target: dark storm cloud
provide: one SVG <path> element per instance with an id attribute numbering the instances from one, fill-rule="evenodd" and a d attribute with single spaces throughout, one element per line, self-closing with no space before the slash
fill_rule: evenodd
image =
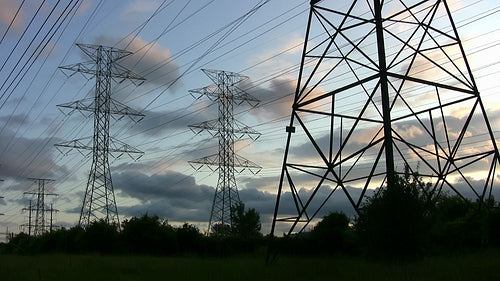
<path id="1" fill-rule="evenodd" d="M 121 212 L 129 216 L 138 216 L 146 213 L 153 214 L 175 221 L 203 221 L 208 219 L 209 214 L 214 193 L 214 188 L 206 185 L 200 185 L 196 184 L 194 177 L 175 172 L 168 172 L 164 174 L 157 174 L 149 176 L 139 172 L 128 171 L 114 174 L 114 188 L 123 195 L 139 200 L 142 203 L 129 207 L 120 207 Z"/>
<path id="2" fill-rule="evenodd" d="M 25 179 L 30 177 L 57 178 L 70 172 L 65 167 L 57 164 L 53 159 L 54 150 L 53 145 L 61 140 L 52 137 L 32 139 L 28 138 L 15 136 L 13 132 L 6 129 L 0 137 L 0 148 L 1 156 L 0 177 L 6 180 L 13 180 L 14 182 L 10 184 L 8 189 L 18 190 L 22 190 L 26 189 Z"/>
<path id="3" fill-rule="evenodd" d="M 257 189 L 250 188 L 239 190 L 240 198 L 244 203 L 246 208 L 253 208 L 260 213 L 262 222 L 269 223 L 272 219 L 277 198 L 276 194 L 257 190 Z M 355 211 L 345 194 L 341 189 L 337 189 L 329 199 L 326 204 L 322 207 L 315 218 L 320 218 L 332 212 L 342 212 L 353 218 L 356 214 Z M 279 208 L 279 216 L 282 217 L 298 215 L 291 192 L 284 187 L 283 192 L 281 196 Z M 319 208 L 322 202 L 332 191 L 331 187 L 326 185 L 321 187 L 315 195 L 308 208 L 308 214 L 311 215 Z M 313 190 L 307 190 L 303 188 L 298 191 L 304 203 L 311 195 Z M 350 195 L 357 198 L 361 195 L 361 188 L 346 187 Z M 372 194 L 372 191 L 368 191 L 366 194 Z"/>
<path id="4" fill-rule="evenodd" d="M 114 189 L 121 194 L 138 200 L 142 203 L 131 206 L 119 206 L 119 211 L 126 216 L 140 216 L 146 213 L 159 216 L 172 221 L 208 221 L 213 201 L 215 189 L 209 186 L 196 184 L 193 177 L 174 172 L 168 172 L 164 174 L 149 176 L 138 172 L 129 171 L 114 174 Z M 260 213 L 263 223 L 268 223 L 274 211 L 276 200 L 276 194 L 247 187 L 239 190 L 240 198 L 247 208 L 254 208 Z M 318 215 L 322 216 L 334 211 L 341 211 L 353 215 L 353 209 L 341 190 L 337 190 L 328 203 Z M 293 204 L 293 200 L 290 192 L 286 191 L 283 195 L 279 214 L 296 214 L 296 210 Z M 332 189 L 328 186 L 324 186 L 316 196 L 323 199 Z M 309 197 L 311 191 L 301 188 L 300 193 L 303 198 Z M 359 194 L 361 189 L 349 188 L 351 194 Z M 319 203 L 314 201 L 311 207 L 318 207 Z"/>
<path id="5" fill-rule="evenodd" d="M 267 87 L 256 85 L 250 80 L 245 81 L 241 83 L 240 88 L 261 101 L 259 106 L 249 113 L 261 121 L 272 120 L 281 117 L 290 116 L 294 96 L 296 81 L 291 79 L 281 78 L 270 80 L 269 86 Z"/>
<path id="6" fill-rule="evenodd" d="M 13 114 L 9 116 L 1 116 L 0 119 L 0 123 L 8 123 L 9 127 L 17 127 L 27 125 L 31 124 L 30 123 L 30 121 L 26 114 Z"/>

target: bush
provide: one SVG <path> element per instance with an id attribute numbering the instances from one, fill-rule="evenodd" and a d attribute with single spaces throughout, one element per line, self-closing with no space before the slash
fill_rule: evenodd
<path id="1" fill-rule="evenodd" d="M 430 184 L 424 184 L 416 174 L 410 174 L 409 169 L 406 168 L 404 176 L 395 176 L 394 184 L 382 187 L 371 197 L 367 199 L 360 212 L 356 225 L 357 232 L 364 252 L 370 256 L 401 259 L 402 258 L 411 258 L 419 256 L 425 248 L 425 241 L 428 239 L 426 230 L 429 226 L 429 217 L 432 208 L 430 203 L 434 199 L 429 192 L 430 188 Z"/>
<path id="2" fill-rule="evenodd" d="M 349 225 L 350 219 L 343 213 L 334 212 L 324 217 L 313 229 L 310 236 L 315 243 L 315 248 L 317 252 L 332 254 L 339 253 L 351 253 L 355 252 L 355 242 L 353 236 L 353 231 Z"/>
<path id="3" fill-rule="evenodd" d="M 171 254 L 176 252 L 176 237 L 174 229 L 165 221 L 161 221 L 158 216 L 153 216 L 151 217 L 146 214 L 139 218 L 134 217 L 129 220 L 124 221 L 122 225 L 123 229 L 121 234 L 125 248 L 132 253 L 149 254 Z"/>

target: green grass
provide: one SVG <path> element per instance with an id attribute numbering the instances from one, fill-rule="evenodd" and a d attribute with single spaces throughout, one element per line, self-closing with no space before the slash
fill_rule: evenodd
<path id="1" fill-rule="evenodd" d="M 23 280 L 21 281 L 40 280 L 54 281 L 61 280 L 69 281 L 118 280 L 201 280 L 208 281 L 212 280 L 223 281 L 250 280 L 254 281 L 277 280 L 399 280 L 500 280 L 500 252 L 486 252 L 446 257 L 434 257 L 414 262 L 400 263 L 379 262 L 360 258 L 316 258 L 280 257 L 274 264 L 265 265 L 263 257 L 236 257 L 223 259 L 211 258 L 183 257 L 104 256 L 52 255 L 28 256 L 0 255 L 0 280 L 5 281 Z"/>

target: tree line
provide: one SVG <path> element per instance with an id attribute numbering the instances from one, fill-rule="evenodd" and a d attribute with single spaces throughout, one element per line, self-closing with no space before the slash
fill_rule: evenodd
<path id="1" fill-rule="evenodd" d="M 251 252 L 261 247 L 264 240 L 260 230 L 261 226 L 259 214 L 253 209 L 245 210 L 244 203 L 239 203 L 232 210 L 233 226 L 215 224 L 209 235 L 204 234 L 194 225 L 186 223 L 178 227 L 170 225 L 167 221 L 155 215 L 151 216 L 147 214 L 126 220 L 122 223 L 120 229 L 115 225 L 111 225 L 102 220 L 93 222 L 85 228 L 78 226 L 52 231 L 39 236 L 33 236 L 23 233 L 17 234 L 5 244 L 0 244 L 0 253 L 7 254 L 36 254 L 57 253 L 80 254 L 110 254 L 143 255 L 174 255 L 191 254 L 215 256 L 226 256 L 231 254 Z"/>
<path id="2" fill-rule="evenodd" d="M 293 239 L 281 239 L 280 251 L 292 254 L 348 254 L 387 259 L 411 259 L 427 256 L 445 254 L 453 254 L 490 248 L 500 249 L 500 211 L 499 204 L 492 198 L 482 201 L 472 201 L 457 195 L 451 196 L 433 189 L 431 184 L 423 182 L 417 173 L 411 173 L 407 167 L 404 175 L 396 177 L 393 185 L 387 185 L 377 190 L 362 206 L 357 217 L 352 221 L 344 213 L 331 213 L 323 218 L 311 231 L 302 233 Z"/>
<path id="3" fill-rule="evenodd" d="M 428 184 L 407 169 L 405 175 L 396 177 L 393 185 L 384 186 L 367 199 L 356 218 L 352 219 L 343 213 L 331 213 L 320 220 L 311 230 L 296 235 L 273 238 L 272 248 L 283 254 L 296 255 L 360 255 L 379 258 L 415 258 L 428 255 L 457 253 L 466 251 L 489 248 L 500 248 L 500 211 L 498 203 L 492 198 L 488 200 L 475 202 L 456 196 L 451 196 L 437 192 Z M 170 225 L 167 220 L 146 214 L 141 217 L 134 217 L 123 222 L 119 231 L 116 226 L 100 221 L 94 222 L 86 228 L 76 226 L 68 229 L 61 229 L 35 237 L 22 233 L 15 236 L 8 243 L 0 245 L 0 253 L 23 254 L 58 253 L 85 254 L 182 255 L 219 256 L 266 251 L 270 239 L 261 234 L 260 214 L 253 209 L 245 209 L 244 203 L 240 203 L 231 210 L 232 225 L 217 224 L 212 227 L 210 234 L 203 234 L 196 226 L 186 223 L 178 227 Z"/>

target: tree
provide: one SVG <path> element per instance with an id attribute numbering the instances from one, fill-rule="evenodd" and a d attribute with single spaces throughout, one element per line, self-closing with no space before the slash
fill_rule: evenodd
<path id="1" fill-rule="evenodd" d="M 431 185 L 428 183 L 424 183 L 417 173 L 410 173 L 409 167 L 405 167 L 405 175 L 401 176 L 395 175 L 394 184 L 383 187 L 376 191 L 372 197 L 368 198 L 360 211 L 358 219 L 356 223 L 356 228 L 361 242 L 366 253 L 373 256 L 384 256 L 390 258 L 415 257 L 419 255 L 424 247 L 428 232 L 426 230 L 429 226 L 429 219 L 435 199 L 434 195 L 431 191 Z"/>
<path id="2" fill-rule="evenodd" d="M 203 235 L 202 235 L 197 227 L 191 224 L 185 223 L 182 226 L 175 229 L 177 238 L 177 242 L 180 253 L 187 252 L 192 252 L 201 251 Z"/>
<path id="3" fill-rule="evenodd" d="M 238 204 L 231 208 L 231 216 L 232 222 L 231 233 L 236 236 L 244 238 L 255 238 L 263 236 L 260 232 L 261 228 L 260 215 L 255 209 L 251 208 L 245 211 L 245 207 L 244 203 L 240 202 Z"/>
<path id="4" fill-rule="evenodd" d="M 87 250 L 91 252 L 112 253 L 118 251 L 118 238 L 119 234 L 118 230 L 118 226 L 114 224 L 110 224 L 101 219 L 101 220 L 91 222 L 90 225 L 85 228 L 85 235 L 83 236 L 84 240 L 83 242 Z"/>
<path id="5" fill-rule="evenodd" d="M 231 226 L 227 224 L 223 223 L 217 223 L 213 225 L 212 226 L 210 232 L 211 236 L 220 237 L 226 237 L 231 235 Z"/>
<path id="6" fill-rule="evenodd" d="M 333 212 L 326 216 L 315 226 L 311 232 L 311 238 L 315 241 L 320 252 L 326 252 L 330 254 L 338 252 L 343 252 L 352 251 L 353 246 L 351 243 L 350 237 L 351 231 L 349 225 L 350 220 L 345 213 L 337 212 Z"/>
<path id="7" fill-rule="evenodd" d="M 135 253 L 160 254 L 166 254 L 174 252 L 177 244 L 175 240 L 176 239 L 175 230 L 170 226 L 166 220 L 162 220 L 157 216 L 149 216 L 147 213 L 140 218 L 134 217 L 129 220 L 125 220 L 122 225 L 123 229 L 121 233 L 125 244 L 129 250 Z"/>

